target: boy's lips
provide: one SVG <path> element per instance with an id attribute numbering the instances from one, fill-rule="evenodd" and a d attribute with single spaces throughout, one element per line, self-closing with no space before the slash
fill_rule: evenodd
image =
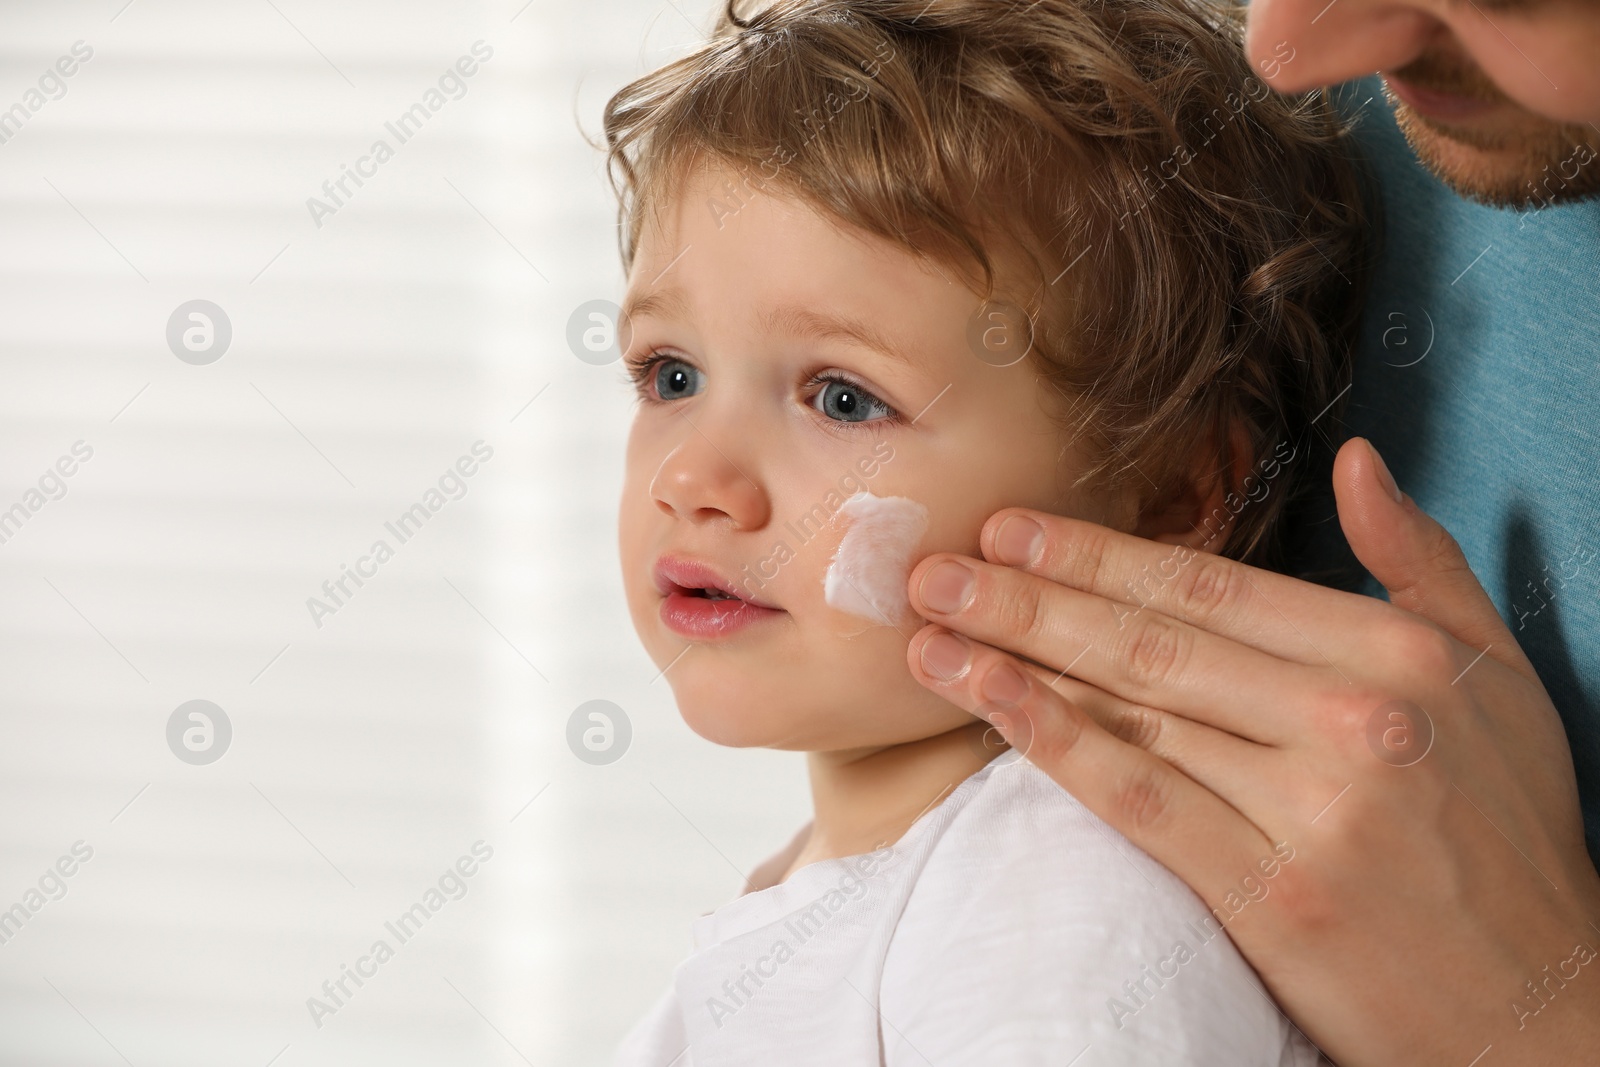
<path id="1" fill-rule="evenodd" d="M 683 556 L 664 555 L 658 559 L 653 572 L 656 589 L 664 597 L 659 613 L 663 623 L 679 635 L 696 640 L 711 640 L 730 635 L 758 622 L 784 614 L 783 610 L 737 591 L 737 586 L 709 564 Z"/>

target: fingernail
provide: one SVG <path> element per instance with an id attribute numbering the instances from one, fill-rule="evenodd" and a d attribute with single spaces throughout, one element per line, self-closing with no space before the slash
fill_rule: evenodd
<path id="1" fill-rule="evenodd" d="M 1045 535 L 1042 526 L 1033 519 L 1019 515 L 1012 515 L 1003 521 L 996 533 L 994 545 L 996 556 L 1001 563 L 1012 566 L 1025 566 L 1033 564 L 1042 551 Z"/>
<path id="2" fill-rule="evenodd" d="M 921 646 L 920 655 L 924 666 L 932 676 L 946 682 L 952 681 L 959 677 L 967 670 L 971 656 L 970 646 L 964 638 L 944 630 L 932 636 Z"/>
<path id="3" fill-rule="evenodd" d="M 1369 439 L 1366 443 L 1374 461 L 1374 469 L 1379 482 L 1398 504 L 1402 501 L 1403 495 L 1399 489 L 1393 476 L 1382 457 Z"/>
<path id="4" fill-rule="evenodd" d="M 1027 682 L 1016 669 L 1002 662 L 986 675 L 982 683 L 982 693 L 986 699 L 1014 705 L 1020 704 L 1028 690 Z"/>
<path id="5" fill-rule="evenodd" d="M 975 584 L 975 576 L 971 570 L 955 562 L 945 561 L 937 565 L 924 576 L 918 589 L 922 603 L 932 611 L 943 614 L 953 614 L 961 610 L 970 600 Z"/>

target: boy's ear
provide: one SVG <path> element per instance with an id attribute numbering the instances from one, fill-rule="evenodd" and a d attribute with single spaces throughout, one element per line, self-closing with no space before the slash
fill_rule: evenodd
<path id="1" fill-rule="evenodd" d="M 1235 516 L 1225 505 L 1226 496 L 1241 487 L 1252 466 L 1248 434 L 1241 423 L 1229 427 L 1226 448 L 1216 448 L 1214 437 L 1203 440 L 1196 452 L 1196 458 L 1184 482 L 1168 493 L 1148 500 L 1142 507 L 1134 533 L 1159 543 L 1184 546 L 1200 551 L 1219 553 L 1233 530 Z"/>

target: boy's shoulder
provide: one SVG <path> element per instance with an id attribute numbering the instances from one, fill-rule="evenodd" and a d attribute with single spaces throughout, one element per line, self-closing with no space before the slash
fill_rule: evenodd
<path id="1" fill-rule="evenodd" d="M 1091 909 L 1105 926 L 1121 927 L 1137 922 L 1153 908 L 1198 916 L 1208 914 L 1204 903 L 1180 879 L 1114 829 L 1032 763 L 1014 752 L 1003 753 L 971 777 L 946 803 L 952 808 L 924 856 L 911 903 L 951 892 L 969 891 L 978 884 L 1004 888 L 1009 907 L 1028 906 L 1036 896 L 1057 915 L 1065 909 Z"/>
<path id="2" fill-rule="evenodd" d="M 1315 1064 L 1316 1055 L 1289 1027 L 1204 902 L 1178 878 L 1114 830 L 1032 764 L 1008 752 L 963 783 L 920 864 L 887 946 L 880 991 L 887 1065 L 917 1062 L 915 1048 L 944 1049 L 950 1063 L 1032 1063 L 1038 1056 L 1095 1047 L 1102 1055 L 1094 1063 Z"/>

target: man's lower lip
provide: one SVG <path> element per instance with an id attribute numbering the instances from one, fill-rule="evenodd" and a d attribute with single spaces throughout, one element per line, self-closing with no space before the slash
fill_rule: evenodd
<path id="1" fill-rule="evenodd" d="M 1411 85 L 1387 73 L 1384 78 L 1389 88 L 1403 103 L 1423 117 L 1443 122 L 1459 122 L 1472 119 L 1487 113 L 1499 105 L 1485 100 L 1426 89 Z"/>
<path id="2" fill-rule="evenodd" d="M 785 614 L 781 610 L 762 607 L 738 599 L 712 599 L 676 591 L 665 596 L 660 609 L 660 618 L 665 625 L 679 635 L 697 640 L 712 640 L 739 632 L 761 621 Z"/>

